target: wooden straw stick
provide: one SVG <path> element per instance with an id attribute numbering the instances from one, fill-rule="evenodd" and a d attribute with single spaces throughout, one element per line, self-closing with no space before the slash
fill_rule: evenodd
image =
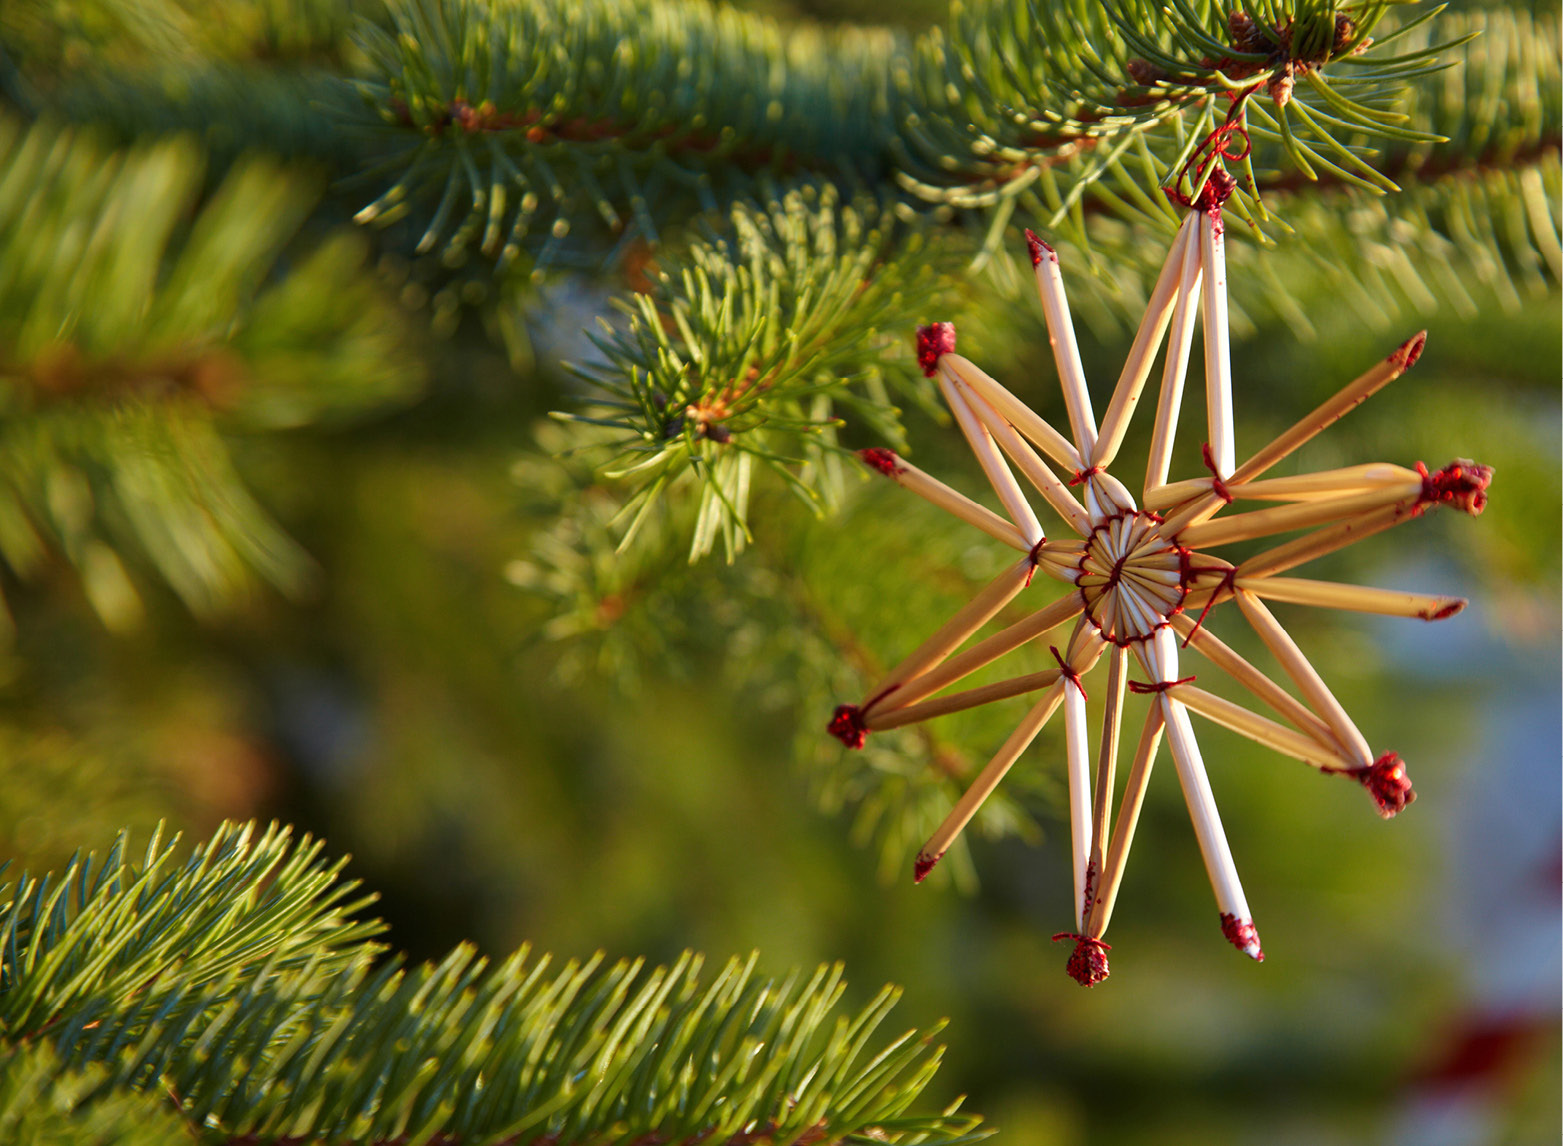
<path id="1" fill-rule="evenodd" d="M 1338 739 L 1345 747 L 1353 765 L 1368 766 L 1375 759 L 1365 739 L 1314 668 L 1290 636 L 1261 601 L 1250 592 L 1238 588 L 1236 600 L 1245 617 L 1318 713 L 1330 726 Z"/>
<path id="2" fill-rule="evenodd" d="M 1022 535 L 1032 545 L 1043 538 L 1043 532 L 1023 493 L 987 430 L 975 416 L 948 372 L 941 367 L 938 378 L 940 388 L 977 459 L 1002 503 Z"/>
<path id="3" fill-rule="evenodd" d="M 1394 526 L 1414 516 L 1418 507 L 1416 499 L 1409 499 L 1394 505 L 1356 515 L 1334 526 L 1291 541 L 1256 555 L 1239 564 L 1237 576 L 1245 578 L 1260 578 L 1295 567 L 1342 548 Z"/>
<path id="4" fill-rule="evenodd" d="M 1185 248 L 1183 266 L 1177 290 L 1175 307 L 1170 328 L 1152 440 L 1147 461 L 1146 488 L 1165 484 L 1179 414 L 1197 310 L 1195 302 L 1201 279 L 1201 262 L 1198 242 L 1189 241 Z"/>
<path id="5" fill-rule="evenodd" d="M 1386 486 L 1420 481 L 1420 476 L 1416 471 L 1388 463 L 1374 463 L 1363 465 L 1228 485 L 1229 492 L 1237 499 L 1270 500 L 1310 500 L 1354 494 Z"/>
<path id="6" fill-rule="evenodd" d="M 1092 824 L 1088 732 L 1085 695 L 1074 681 L 1066 680 L 1063 701 L 1066 735 L 1067 782 L 1069 800 L 1075 919 L 1076 932 L 1082 928 L 1087 894 L 1087 870 L 1092 847 Z"/>
<path id="7" fill-rule="evenodd" d="M 1105 870 L 1105 851 L 1108 839 L 1110 806 L 1115 787 L 1115 772 L 1121 732 L 1129 653 L 1125 647 L 1114 647 L 1109 654 L 1107 686 L 1095 781 L 1091 831 L 1092 847 L 1087 871 L 1095 875 L 1098 883 Z"/>
<path id="8" fill-rule="evenodd" d="M 1332 751 L 1312 738 L 1272 721 L 1230 701 L 1189 684 L 1183 684 L 1167 691 L 1189 709 L 1237 733 L 1286 755 L 1317 767 L 1348 768 L 1353 766 L 1352 761 L 1338 750 Z"/>
<path id="9" fill-rule="evenodd" d="M 963 394 L 971 410 L 990 432 L 998 444 L 1045 499 L 1076 532 L 1084 536 L 1092 531 L 1091 518 L 1069 490 L 1007 420 L 975 390 L 963 387 Z"/>
<path id="10" fill-rule="evenodd" d="M 1237 578 L 1236 585 L 1263 599 L 1298 604 L 1384 615 L 1423 619 L 1428 621 L 1446 619 L 1461 611 L 1467 603 L 1465 599 L 1453 596 L 1426 594 L 1296 578 Z"/>
<path id="11" fill-rule="evenodd" d="M 912 653 L 896 666 L 869 694 L 874 698 L 882 698 L 898 686 L 902 686 L 922 675 L 956 649 L 997 613 L 1025 587 L 1032 572 L 1032 564 L 1028 556 L 1007 568 Z M 865 706 L 865 715 L 877 705 L 877 700 Z"/>
<path id="12" fill-rule="evenodd" d="M 1203 268 L 1202 317 L 1205 358 L 1208 437 L 1218 474 L 1225 479 L 1235 468 L 1235 434 L 1233 421 L 1224 239 L 1219 217 L 1212 213 L 1199 212 L 1199 228 Z"/>
<path id="13" fill-rule="evenodd" d="M 1028 544 L 1015 525 L 899 457 L 894 455 L 893 462 L 871 463 L 902 486 L 940 508 L 973 525 L 998 540 L 1023 552 L 1028 552 L 1034 543 Z"/>
<path id="14" fill-rule="evenodd" d="M 1191 213 L 1179 229 L 1165 259 L 1132 346 L 1102 421 L 1096 445 L 1089 459 L 1091 465 L 1105 467 L 1112 463 L 1121 445 L 1175 307 L 1177 286 L 1182 274 L 1184 254 L 1195 224 Z"/>
<path id="15" fill-rule="evenodd" d="M 1056 628 L 1079 614 L 1083 607 L 1080 593 L 1076 590 L 901 686 L 881 693 L 870 694 L 878 698 L 862 708 L 865 720 L 872 712 L 899 709 L 933 694 L 1027 642 Z"/>
<path id="16" fill-rule="evenodd" d="M 1006 419 L 1056 463 L 1072 472 L 1085 468 L 1080 454 L 1071 442 L 1008 390 L 963 356 L 951 352 L 940 359 L 941 364 L 968 387 L 978 393 Z"/>
<path id="17" fill-rule="evenodd" d="M 1184 705 L 1167 691 L 1158 697 L 1166 725 L 1169 744 L 1196 836 L 1224 925 L 1228 918 L 1252 930 L 1252 920 L 1208 780 L 1200 752 Z M 1170 630 L 1162 629 L 1144 650 L 1155 680 L 1176 680 L 1178 672 L 1176 642 Z M 1255 959 L 1263 958 L 1256 935 L 1239 948 Z"/>
<path id="18" fill-rule="evenodd" d="M 1038 290 L 1075 444 L 1082 459 L 1094 453 L 1097 434 L 1091 400 L 1080 357 L 1056 252 L 1028 231 Z"/>
<path id="19" fill-rule="evenodd" d="M 1065 682 L 1059 681 L 1049 688 L 1030 710 L 997 753 L 969 787 L 940 826 L 927 841 L 917 856 L 915 868 L 916 880 L 920 882 L 944 854 L 981 805 L 997 786 L 1018 757 L 1030 744 L 1055 712 L 1062 700 Z"/>
<path id="20" fill-rule="evenodd" d="M 1175 534 L 1181 543 L 1194 548 L 1217 546 L 1336 521 L 1415 496 L 1422 488 L 1419 476 L 1415 482 L 1386 486 L 1350 496 L 1281 505 L 1190 525 Z M 1169 536 L 1173 522 L 1169 519 Z"/>
<path id="21" fill-rule="evenodd" d="M 1099 939 L 1107 929 L 1126 865 L 1126 858 L 1132 844 L 1149 779 L 1164 728 L 1161 705 L 1152 704 L 1145 721 L 1122 797 L 1109 850 L 1097 881 L 1093 902 L 1085 933 Z"/>
<path id="22" fill-rule="evenodd" d="M 863 718 L 863 724 L 869 731 L 881 731 L 896 728 L 1049 687 L 1058 680 L 1061 674 L 1058 668 L 1025 675 L 938 698 L 891 709 L 880 709 Z"/>
<path id="23" fill-rule="evenodd" d="M 1176 631 L 1187 638 L 1192 633 L 1189 644 L 1219 668 L 1226 672 L 1285 719 L 1330 751 L 1344 756 L 1345 750 L 1327 724 L 1257 668 L 1203 627 L 1196 628 L 1196 621 L 1186 612 L 1173 618 L 1172 622 Z"/>
<path id="24" fill-rule="evenodd" d="M 1163 536 L 1176 539 L 1183 544 L 1182 534 L 1192 526 L 1204 523 L 1227 504 L 1224 499 L 1213 491 L 1196 497 L 1169 512 L 1160 530 Z"/>
<path id="25" fill-rule="evenodd" d="M 1377 364 L 1255 454 L 1233 472 L 1229 482 L 1247 482 L 1270 468 L 1415 364 L 1425 344 L 1426 332 L 1422 331 L 1405 342 L 1383 361 Z"/>

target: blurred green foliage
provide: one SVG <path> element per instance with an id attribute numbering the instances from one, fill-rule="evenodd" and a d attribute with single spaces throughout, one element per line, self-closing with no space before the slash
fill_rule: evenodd
<path id="1" fill-rule="evenodd" d="M 600 480 L 616 431 L 548 420 L 600 398 L 562 360 L 629 388 L 640 430 L 656 421 L 651 379 L 698 399 L 675 357 L 702 342 L 664 315 L 698 313 L 720 347 L 724 267 L 682 274 L 734 235 L 723 214 L 696 217 L 678 194 L 645 202 L 663 246 L 621 242 L 588 182 L 560 179 L 584 216 L 550 267 L 533 246 L 500 274 L 468 255 L 416 250 L 432 218 L 351 232 L 351 215 L 409 174 L 344 90 L 384 81 L 352 37 L 354 15 L 391 27 L 378 6 L 296 0 L 201 5 L 175 0 L 12 1 L 0 11 L 0 581 L 11 617 L 0 654 L 0 853 L 34 869 L 61 865 L 75 848 L 165 819 L 203 835 L 223 820 L 276 816 L 323 834 L 382 897 L 392 943 L 418 959 L 466 940 L 497 953 L 529 942 L 567 957 L 763 952 L 770 968 L 846 960 L 855 984 L 905 983 L 908 1023 L 953 1019 L 935 1104 L 964 1093 L 1012 1143 L 1359 1142 L 1388 1134 L 1444 1036 L 1477 1001 L 1481 968 L 1460 945 L 1458 817 L 1480 797 L 1513 698 L 1555 705 L 1559 682 L 1558 114 L 1556 8 L 1495 5 L 1435 21 L 1434 40 L 1487 24 L 1453 70 L 1409 88 L 1403 106 L 1452 142 L 1383 145 L 1407 191 L 1385 198 L 1293 180 L 1265 195 L 1298 235 L 1232 246 L 1239 445 L 1266 440 L 1421 325 L 1432 333 L 1418 368 L 1309 446 L 1301 465 L 1473 457 L 1497 468 L 1490 506 L 1479 520 L 1433 516 L 1320 564 L 1316 575 L 1463 592 L 1477 603 L 1424 638 L 1347 617 L 1309 617 L 1297 635 L 1370 738 L 1405 754 L 1423 798 L 1392 826 L 1377 822 L 1359 792 L 1213 731 L 1206 756 L 1271 959 L 1255 968 L 1227 952 L 1170 768 L 1156 775 L 1116 917 L 1112 980 L 1090 993 L 1070 984 L 1048 936 L 1069 916 L 1068 858 L 1060 837 L 1061 731 L 1051 728 L 1024 758 L 962 852 L 919 889 L 907 874 L 913 850 L 1022 710 L 1023 699 L 888 737 L 849 757 L 821 732 L 825 719 L 994 572 L 995 550 L 838 454 L 900 433 L 919 465 L 965 490 L 982 479 L 937 411 L 862 374 L 899 368 L 918 322 L 958 316 L 964 350 L 1052 418 L 1062 415 L 1046 338 L 1012 238 L 1019 219 L 1069 204 L 1082 242 L 1064 244 L 1089 377 L 1114 378 L 1164 225 L 1151 167 L 1194 131 L 1124 151 L 1123 184 L 1102 179 L 1084 150 L 1010 215 L 920 208 L 872 237 L 846 227 L 829 250 L 916 290 L 861 299 L 829 274 L 738 278 L 730 296 L 759 313 L 783 297 L 806 320 L 828 317 L 828 404 L 799 370 L 789 416 L 836 425 L 780 445 L 757 415 L 754 449 L 804 459 L 787 471 L 817 497 L 806 505 L 779 480 L 750 487 L 745 553 L 690 566 L 702 483 L 677 481 L 623 549 L 634 488 Z M 92 1141 L 79 1095 L 94 1083 L 29 1048 L 0 1070 L 0 1140 Z M 1496 1103 L 1496 1141 L 1556 1140 L 1556 1032 L 1535 1037 Z M 695 420 L 664 439 L 691 466 L 731 456 Z M 944 12 L 862 3 L 852 16 L 924 29 Z M 159 1105 L 126 1098 L 102 1117 L 166 1135 Z M 775 19 L 839 15 L 817 4 L 754 4 Z M 760 323 L 755 339 L 788 368 L 799 360 Z M 616 360 L 579 335 L 609 319 Z M 488 222 L 466 188 L 448 213 Z M 650 305 L 633 333 L 610 303 Z M 973 43 L 943 40 L 956 75 Z M 1551 762 L 1551 740 L 1514 742 Z M 1174 468 L 1199 472 L 1187 442 Z"/>

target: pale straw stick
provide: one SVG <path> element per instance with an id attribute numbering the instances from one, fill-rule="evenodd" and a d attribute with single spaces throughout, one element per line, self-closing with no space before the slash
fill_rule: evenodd
<path id="1" fill-rule="evenodd" d="M 1192 498 L 1211 493 L 1213 488 L 1212 478 L 1207 477 L 1182 480 L 1148 488 L 1143 493 L 1142 502 L 1145 509 L 1158 512 L 1178 506 Z"/>
<path id="2" fill-rule="evenodd" d="M 1330 726 L 1346 749 L 1353 765 L 1370 766 L 1374 757 L 1365 739 L 1314 668 L 1290 636 L 1260 600 L 1247 590 L 1237 589 L 1236 600 L 1244 616 L 1317 712 Z"/>
<path id="3" fill-rule="evenodd" d="M 1062 700 L 1065 682 L 1059 681 L 1052 686 L 1033 706 L 997 753 L 969 787 L 943 822 L 923 846 L 916 859 L 914 871 L 916 880 L 920 882 L 944 854 L 981 805 L 997 786 L 1018 757 L 1030 744 L 1055 712 Z"/>
<path id="4" fill-rule="evenodd" d="M 1331 750 L 1310 737 L 1272 721 L 1230 701 L 1186 683 L 1170 689 L 1168 693 L 1189 709 L 1235 732 L 1281 753 L 1317 767 L 1352 768 L 1355 762 L 1338 750 Z"/>
<path id="5" fill-rule="evenodd" d="M 1164 723 L 1160 703 L 1154 703 L 1149 709 L 1125 786 L 1107 856 L 1098 879 L 1085 934 L 1099 939 L 1107 929 L 1126 865 L 1155 757 L 1163 733 Z"/>
<path id="6" fill-rule="evenodd" d="M 1196 621 L 1186 612 L 1173 618 L 1172 623 L 1177 631 L 1187 637 L 1192 633 L 1189 644 L 1219 668 L 1226 672 L 1277 713 L 1332 752 L 1343 754 L 1345 750 L 1328 725 L 1299 701 L 1205 628 L 1196 628 Z"/>
<path id="7" fill-rule="evenodd" d="M 1091 518 L 1074 496 L 1008 421 L 975 390 L 966 387 L 963 395 L 967 400 L 969 408 L 990 432 L 998 444 L 1044 498 L 1075 531 L 1085 537 L 1092 531 Z"/>
<path id="8" fill-rule="evenodd" d="M 1103 719 L 1095 781 L 1091 836 L 1092 846 L 1088 872 L 1094 873 L 1098 883 L 1105 870 L 1105 850 L 1108 839 L 1110 806 L 1115 787 L 1115 771 L 1121 733 L 1129 654 L 1127 648 L 1115 646 L 1109 653 L 1108 674 Z"/>
<path id="9" fill-rule="evenodd" d="M 1227 483 L 1227 489 L 1234 499 L 1286 501 L 1311 501 L 1363 493 L 1386 486 L 1421 479 L 1415 471 L 1387 463 L 1375 463 L 1274 479 L 1267 479 L 1237 484 Z M 1144 508 L 1158 512 L 1179 506 L 1193 498 L 1210 493 L 1213 487 L 1212 478 L 1200 477 L 1171 483 L 1147 490 L 1143 498 Z"/>
<path id="10" fill-rule="evenodd" d="M 870 694 L 877 698 L 863 707 L 864 718 L 877 711 L 898 709 L 932 695 L 1009 652 L 1073 619 L 1083 609 L 1083 602 L 1077 589 L 909 682 L 881 694 Z"/>
<path id="11" fill-rule="evenodd" d="M 1252 926 L 1252 920 L 1219 815 L 1197 743 L 1184 705 L 1164 691 L 1158 698 L 1167 729 L 1168 741 L 1197 839 L 1228 938 L 1254 959 L 1262 959 L 1262 952 Z M 1157 682 L 1178 679 L 1177 645 L 1170 629 L 1162 629 L 1144 647 L 1148 670 Z"/>
<path id="12" fill-rule="evenodd" d="M 1350 496 L 1281 505 L 1189 525 L 1177 531 L 1172 518 L 1167 524 L 1168 536 L 1176 535 L 1180 543 L 1197 549 L 1257 538 L 1336 521 L 1388 505 L 1420 493 L 1422 486 L 1420 476 L 1415 481 L 1382 487 Z"/>
<path id="13" fill-rule="evenodd" d="M 1084 468 L 1084 464 L 1074 444 L 1003 386 L 969 360 L 958 354 L 950 353 L 941 358 L 941 364 L 969 388 L 978 393 L 1006 419 L 1056 463 L 1073 472 Z"/>
<path id="14" fill-rule="evenodd" d="M 1421 476 L 1416 471 L 1388 463 L 1374 463 L 1363 465 L 1228 485 L 1228 491 L 1237 499 L 1292 501 L 1313 500 L 1355 494 L 1386 486 L 1421 481 Z"/>
<path id="15" fill-rule="evenodd" d="M 1331 527 L 1262 552 L 1240 563 L 1237 576 L 1247 578 L 1260 578 L 1295 567 L 1342 548 L 1394 526 L 1415 516 L 1418 506 L 1417 499 L 1410 499 L 1381 509 L 1360 514 Z"/>
<path id="16" fill-rule="evenodd" d="M 1426 594 L 1296 578 L 1268 577 L 1236 580 L 1236 586 L 1266 600 L 1384 615 L 1423 619 L 1428 621 L 1446 619 L 1461 611 L 1467 603 L 1465 599 L 1453 596 Z"/>
<path id="17" fill-rule="evenodd" d="M 1105 472 L 1098 472 L 1090 475 L 1085 483 L 1086 493 L 1086 505 L 1094 520 L 1119 514 L 1135 512 L 1136 506 L 1133 497 L 1117 478 Z"/>
<path id="18" fill-rule="evenodd" d="M 1081 458 L 1092 457 L 1096 443 L 1096 427 L 1091 400 L 1083 370 L 1056 252 L 1029 231 L 1027 235 L 1036 274 L 1036 281 L 1074 440 Z"/>
<path id="19" fill-rule="evenodd" d="M 1089 458 L 1090 465 L 1105 467 L 1112 463 L 1121 445 L 1175 307 L 1177 286 L 1182 274 L 1184 253 L 1195 225 L 1194 214 L 1190 213 L 1181 226 L 1167 254 L 1130 351 L 1102 421 L 1095 448 Z"/>
<path id="20" fill-rule="evenodd" d="M 941 365 L 938 378 L 940 388 L 977 459 L 1002 503 L 1023 536 L 1033 545 L 1043 537 L 1043 532 L 1023 493 L 986 428 L 976 418 L 950 375 Z"/>
<path id="21" fill-rule="evenodd" d="M 900 485 L 940 508 L 969 523 L 998 540 L 1024 552 L 1030 551 L 1035 542 L 1027 543 L 1017 526 L 897 456 L 892 469 L 875 465 Z"/>
<path id="22" fill-rule="evenodd" d="M 974 596 L 972 600 L 899 664 L 870 692 L 870 697 L 879 698 L 922 675 L 956 649 L 996 614 L 1026 586 L 1034 568 L 1028 556 L 1009 567 Z M 874 705 L 865 707 L 865 713 Z"/>
<path id="23" fill-rule="evenodd" d="M 1177 299 L 1170 327 L 1152 439 L 1147 459 L 1146 488 L 1165 484 L 1167 477 L 1197 313 L 1195 302 L 1201 279 L 1201 263 L 1198 244 L 1190 240 L 1185 247 L 1183 266 L 1177 290 Z"/>
<path id="24" fill-rule="evenodd" d="M 1061 674 L 1058 668 L 1025 675 L 938 698 L 891 709 L 878 710 L 863 718 L 863 725 L 870 731 L 881 731 L 896 728 L 1046 688 L 1056 682 Z"/>
<path id="25" fill-rule="evenodd" d="M 1218 475 L 1224 478 L 1231 474 L 1235 466 L 1235 442 L 1232 403 L 1224 238 L 1219 217 L 1213 213 L 1197 212 L 1199 219 L 1201 255 L 1203 265 L 1202 318 L 1205 357 L 1208 439 Z"/>
<path id="26" fill-rule="evenodd" d="M 1221 509 L 1227 502 L 1211 488 L 1211 492 L 1199 496 L 1183 504 L 1167 514 L 1166 519 L 1160 530 L 1163 536 L 1176 537 L 1182 542 L 1181 534 L 1191 526 L 1203 523 Z"/>
<path id="27" fill-rule="evenodd" d="M 1083 691 L 1074 681 L 1066 679 L 1063 700 L 1066 736 L 1067 779 L 1069 800 L 1074 899 L 1075 928 L 1077 932 L 1082 929 L 1087 895 L 1087 870 L 1092 847 L 1092 802 L 1086 703 Z"/>
<path id="28" fill-rule="evenodd" d="M 1270 468 L 1415 364 L 1425 344 L 1426 332 L 1422 331 L 1397 348 L 1390 356 L 1350 383 L 1334 396 L 1260 450 L 1234 472 L 1228 482 L 1247 482 Z"/>

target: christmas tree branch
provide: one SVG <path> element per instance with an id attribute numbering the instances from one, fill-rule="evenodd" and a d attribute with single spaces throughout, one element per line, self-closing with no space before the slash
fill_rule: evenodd
<path id="1" fill-rule="evenodd" d="M 642 961 L 567 963 L 556 969 L 522 950 L 494 967 L 463 946 L 434 966 L 376 962 L 375 925 L 348 918 L 355 885 L 335 882 L 341 864 L 324 865 L 319 844 L 291 845 L 286 831 L 225 828 L 180 865 L 171 846 L 154 839 L 139 864 L 127 863 L 123 836 L 101 865 L 80 859 L 58 875 L 20 881 L 0 901 L 0 1073 L 23 1081 L 0 1085 L 0 1125 L 20 1117 L 19 1096 L 61 1090 L 73 1126 L 100 1122 L 135 1106 L 134 1094 L 164 1092 L 179 1120 L 210 1142 L 292 1140 L 582 1143 L 653 1138 L 660 1142 L 859 1141 L 960 1143 L 977 1136 L 978 1118 L 955 1111 L 916 1115 L 910 1108 L 940 1065 L 933 1031 L 875 1038 L 899 993 L 889 987 L 856 1014 L 837 1014 L 845 987 L 839 965 L 774 981 L 755 974 L 755 958 L 732 961 L 706 979 L 698 955 L 647 970 Z"/>
<path id="2" fill-rule="evenodd" d="M 309 563 L 246 491 L 222 434 L 328 424 L 403 400 L 420 385 L 421 373 L 392 309 L 362 273 L 362 241 L 341 234 L 307 246 L 293 241 L 315 198 L 307 181 L 254 158 L 233 166 L 219 187 L 204 196 L 202 157 L 184 140 L 117 153 L 44 122 L 27 129 L 0 119 L 0 260 L 8 270 L 0 284 L 0 458 L 0 558 L 22 577 L 37 573 L 57 552 L 79 571 L 90 602 L 110 626 L 133 626 L 141 610 L 127 567 L 148 561 L 192 608 L 212 612 L 241 592 L 255 572 L 287 590 L 302 586 Z M 270 281 L 285 249 L 294 268 L 286 278 Z"/>

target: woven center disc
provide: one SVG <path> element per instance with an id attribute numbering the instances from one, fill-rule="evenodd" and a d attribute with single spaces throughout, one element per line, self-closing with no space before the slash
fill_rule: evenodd
<path id="1" fill-rule="evenodd" d="M 1086 613 L 1103 638 L 1120 645 L 1149 638 L 1179 610 L 1186 591 L 1184 583 L 1185 551 L 1159 537 L 1160 518 L 1145 512 L 1130 512 L 1102 520 L 1086 541 L 1075 580 L 1084 598 Z"/>

